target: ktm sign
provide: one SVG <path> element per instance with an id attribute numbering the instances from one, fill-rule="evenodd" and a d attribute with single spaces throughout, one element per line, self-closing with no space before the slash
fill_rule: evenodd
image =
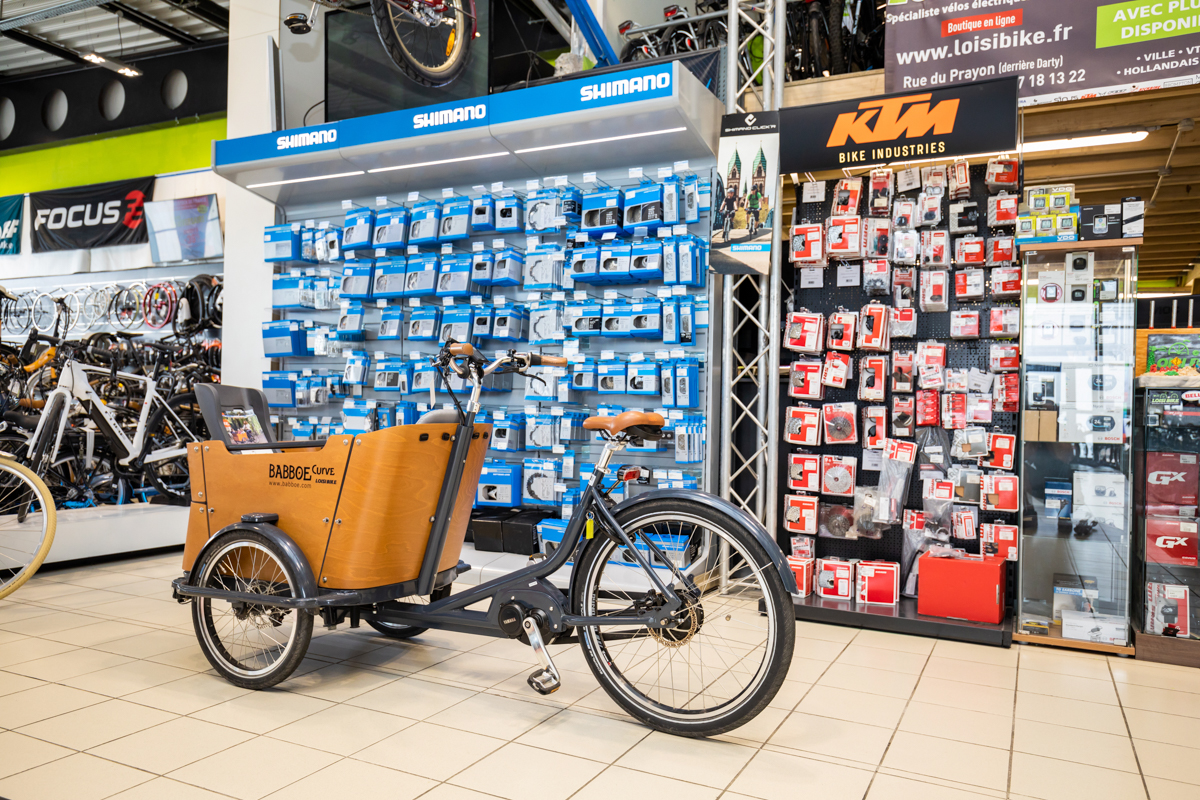
<path id="1" fill-rule="evenodd" d="M 960 101 L 955 97 L 930 106 L 931 93 L 860 102 L 857 111 L 839 114 L 827 143 L 826 147 L 840 147 L 846 145 L 848 139 L 859 144 L 865 144 L 923 137 L 931 133 L 942 135 L 953 132 Z"/>
<path id="2" fill-rule="evenodd" d="M 919 94 L 906 93 L 781 110 L 781 172 L 813 172 L 931 158 L 944 158 L 988 152 L 1015 150 L 1017 141 L 1017 78 L 1010 78 L 933 89 Z"/>

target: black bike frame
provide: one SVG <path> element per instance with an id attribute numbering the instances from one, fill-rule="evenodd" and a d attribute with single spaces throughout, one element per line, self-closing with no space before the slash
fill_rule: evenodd
<path id="1" fill-rule="evenodd" d="M 550 558 L 427 605 L 397 602 L 375 613 L 384 622 L 506 637 L 488 613 L 469 610 L 469 606 L 517 587 L 523 590 L 565 566 L 580 545 L 589 516 L 596 522 L 597 535 L 608 535 L 625 547 L 650 580 L 654 588 L 666 598 L 666 602 L 656 614 L 639 616 L 584 616 L 562 613 L 562 622 L 569 626 L 614 625 L 640 624 L 655 627 L 666 625 L 683 604 L 672 588 L 660 578 L 611 513 L 599 490 L 604 474 L 598 468 L 585 488 L 569 522 L 561 544 Z M 474 433 L 474 410 L 468 407 L 460 419 L 421 570 L 417 595 L 428 596 L 444 548 L 454 506 L 461 484 L 467 456 Z M 647 545 L 653 554 L 667 564 L 672 564 L 653 542 L 646 538 Z"/>

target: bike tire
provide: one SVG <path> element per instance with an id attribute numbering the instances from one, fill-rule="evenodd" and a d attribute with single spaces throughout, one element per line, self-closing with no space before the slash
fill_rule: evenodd
<path id="1" fill-rule="evenodd" d="M 304 658 L 311 640 L 314 616 L 304 610 L 290 609 L 274 612 L 251 606 L 238 610 L 231 609 L 232 604 L 219 598 L 196 598 L 192 600 L 193 626 L 202 651 L 213 668 L 229 682 L 242 688 L 257 690 L 269 688 L 288 678 Z M 235 530 L 221 536 L 203 559 L 192 566 L 199 586 L 296 598 L 298 577 L 275 543 L 262 534 L 247 530 Z M 272 651 L 278 650 L 279 641 L 261 632 L 281 628 L 286 619 L 294 626 L 277 658 L 272 658 Z M 239 631 L 238 623 L 245 623 L 243 636 L 228 635 Z M 258 652 L 243 652 L 261 644 Z M 214 621 L 215 614 L 224 617 L 220 623 Z M 245 560 L 241 558 L 243 550 L 248 554 Z"/>
<path id="2" fill-rule="evenodd" d="M 844 46 L 842 18 L 843 18 L 845 0 L 827 0 L 829 6 L 827 20 L 827 33 L 829 45 L 829 64 L 830 74 L 844 74 L 849 72 Z"/>
<path id="3" fill-rule="evenodd" d="M 172 505 L 184 506 L 190 504 L 191 496 L 186 454 L 162 461 L 144 464 L 145 476 L 159 493 Z M 200 441 L 206 441 L 210 436 L 194 394 L 186 393 L 172 396 L 166 403 Z M 170 436 L 182 443 L 191 442 L 190 438 L 170 433 L 170 427 L 176 424 L 168 415 L 165 408 L 160 406 L 155 409 L 147 422 L 145 444 L 141 457 L 145 457 L 163 436 Z"/>
<path id="4" fill-rule="evenodd" d="M 378 632 L 390 638 L 401 640 L 409 639 L 429 631 L 428 627 L 411 626 L 370 619 L 366 619 L 367 624 Z M 428 598 L 430 602 L 437 601 L 449 596 L 451 592 L 451 586 L 447 585 L 433 591 Z M 415 598 L 400 598 L 405 602 L 411 602 Z"/>
<path id="5" fill-rule="evenodd" d="M 460 9 L 459 22 L 455 27 L 454 51 L 447 55 L 447 60 L 443 65 L 432 66 L 421 63 L 409 53 L 402 36 L 396 28 L 395 7 L 387 0 L 370 0 L 372 16 L 378 36 L 393 64 L 410 79 L 424 86 L 439 87 L 448 85 L 459 77 L 469 61 L 471 49 L 470 45 L 474 35 L 475 5 L 474 0 L 453 0 L 448 4 Z"/>
<path id="6" fill-rule="evenodd" d="M 56 508 L 49 491 L 45 484 L 32 470 L 9 457 L 0 457 L 0 475 L 7 473 L 14 474 L 25 484 L 30 495 L 35 496 L 45 518 L 43 522 L 40 541 L 30 560 L 10 580 L 4 581 L 0 576 L 0 599 L 9 596 L 28 581 L 41 566 L 51 549 L 56 531 Z M 28 523 L 28 515 L 18 513 L 18 524 Z M 0 529 L 0 543 L 4 538 L 4 533 Z M 5 549 L 0 544 L 0 554 Z M 7 483 L 0 479 L 0 484 Z"/>
<path id="7" fill-rule="evenodd" d="M 703 588 L 691 581 L 692 599 L 675 627 L 653 630 L 632 624 L 633 631 L 620 632 L 615 626 L 594 626 L 575 629 L 589 667 L 610 698 L 633 717 L 657 731 L 694 738 L 714 736 L 743 726 L 766 708 L 782 686 L 790 666 L 795 643 L 794 606 L 767 551 L 741 523 L 707 504 L 685 497 L 666 497 L 648 501 L 618 513 L 617 520 L 630 536 L 645 536 L 644 542 L 675 525 L 692 525 L 678 553 L 679 567 L 705 584 Z M 609 606 L 652 601 L 654 593 L 621 588 L 644 581 L 637 568 L 621 566 L 631 559 L 606 535 L 589 540 L 574 569 L 571 602 L 574 613 L 584 615 L 615 613 Z M 732 626 L 744 635 L 747 622 L 761 618 L 764 650 L 757 668 L 751 655 L 739 654 L 735 662 L 754 672 L 746 686 L 737 690 L 730 699 L 706 701 L 705 692 L 719 693 L 718 681 L 737 680 L 723 658 L 708 659 L 700 652 L 698 683 L 703 688 L 698 699 L 692 688 L 692 646 L 718 648 Z M 717 539 L 729 543 L 731 562 L 730 575 L 747 576 L 758 586 L 734 597 L 734 587 L 743 583 L 741 576 L 723 590 L 714 582 L 713 547 Z M 660 571 L 682 596 L 688 589 L 668 570 Z M 621 666 L 630 641 L 639 640 L 627 670 Z M 657 641 L 661 647 L 657 654 L 645 655 L 642 646 Z M 645 680 L 663 681 L 664 673 L 670 687 L 645 687 Z M 688 710 L 691 702 L 718 702 L 710 708 Z M 722 664 L 724 668 L 717 681 L 704 672 Z M 614 572 L 631 569 L 607 582 L 607 570 L 615 564 Z M 687 681 L 687 690 L 675 689 L 674 680 Z M 672 706 L 681 694 L 685 705 Z M 676 678 L 679 666 L 688 674 Z M 740 636 L 733 639 L 740 643 L 751 639 Z M 663 665 L 663 651 L 672 654 Z M 659 669 L 648 663 L 657 657 Z"/>

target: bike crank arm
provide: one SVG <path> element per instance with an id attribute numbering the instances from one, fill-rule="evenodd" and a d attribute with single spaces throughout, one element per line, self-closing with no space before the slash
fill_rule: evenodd
<path id="1" fill-rule="evenodd" d="M 548 695 L 558 690 L 561 685 L 561 678 L 544 644 L 536 621 L 533 616 L 525 616 L 522 625 L 523 629 L 542 667 L 529 675 L 527 682 L 529 686 L 542 695 Z"/>

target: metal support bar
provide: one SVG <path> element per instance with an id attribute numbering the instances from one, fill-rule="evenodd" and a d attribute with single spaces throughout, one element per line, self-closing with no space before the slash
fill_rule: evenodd
<path id="1" fill-rule="evenodd" d="M 210 0 L 161 0 L 161 2 L 180 10 L 218 30 L 228 33 L 229 29 L 229 11 Z"/>
<path id="2" fill-rule="evenodd" d="M 88 61 L 75 51 L 44 39 L 16 29 L 0 29 L 0 34 L 12 40 L 70 62 L 92 67 L 93 63 Z"/>
<path id="3" fill-rule="evenodd" d="M 697 15 L 684 17 L 678 19 L 632 28 L 626 31 L 626 36 L 630 36 L 660 30 L 685 24 L 689 22 L 700 22 L 729 16 L 726 9 Z M 761 8 L 761 5 L 748 6 L 754 8 Z"/>
<path id="4" fill-rule="evenodd" d="M 571 23 L 564 19 L 554 7 L 549 0 L 532 0 L 538 8 L 544 14 L 547 20 L 570 46 L 572 42 L 572 28 Z"/>
<path id="5" fill-rule="evenodd" d="M 86 10 L 100 5 L 109 0 L 70 0 L 50 7 L 0 20 L 0 31 L 6 31 L 23 27 L 80 11 Z"/>
<path id="6" fill-rule="evenodd" d="M 108 12 L 122 15 L 131 22 L 153 32 L 158 35 L 189 47 L 193 47 L 203 44 L 201 40 L 175 27 L 126 4 L 122 2 L 104 2 L 99 7 Z"/>
<path id="7" fill-rule="evenodd" d="M 610 66 L 619 63 L 619 58 L 600 25 L 586 0 L 565 0 L 572 14 L 573 18 L 583 34 L 599 66 Z"/>

